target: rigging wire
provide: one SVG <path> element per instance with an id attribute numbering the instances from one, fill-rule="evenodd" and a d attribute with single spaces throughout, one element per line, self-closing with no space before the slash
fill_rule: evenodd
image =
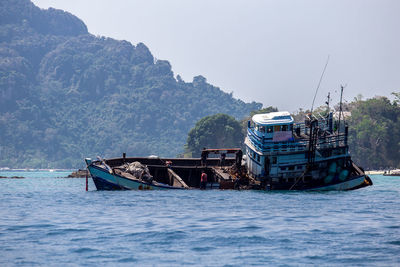
<path id="1" fill-rule="evenodd" d="M 320 86 L 325 72 L 328 64 L 329 63 L 330 55 L 328 55 L 328 57 L 322 73 L 317 87 L 313 100 L 311 110 L 311 115 L 313 111 L 313 108 L 316 96 Z"/>

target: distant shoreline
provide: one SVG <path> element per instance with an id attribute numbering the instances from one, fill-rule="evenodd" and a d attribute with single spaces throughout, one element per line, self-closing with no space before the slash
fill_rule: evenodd
<path id="1" fill-rule="evenodd" d="M 381 175 L 385 172 L 383 171 L 382 171 L 378 170 L 380 171 L 376 170 L 373 170 L 369 171 L 365 171 L 365 174 L 369 175 L 373 175 L 378 174 L 376 175 Z"/>
<path id="2" fill-rule="evenodd" d="M 365 173 L 368 175 L 375 175 L 373 174 L 383 175 L 384 173 L 389 171 L 389 170 L 373 170 L 369 171 L 365 171 Z M 392 169 L 391 171 L 390 169 L 390 173 L 397 172 L 395 173 L 400 172 L 400 169 Z"/>

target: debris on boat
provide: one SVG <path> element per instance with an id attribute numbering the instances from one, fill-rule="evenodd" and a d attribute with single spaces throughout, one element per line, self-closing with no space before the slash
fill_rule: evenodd
<path id="1" fill-rule="evenodd" d="M 146 183 L 152 183 L 153 179 L 153 176 L 151 175 L 149 170 L 147 166 L 137 161 L 135 161 L 131 163 L 126 163 L 120 167 L 114 168 L 114 172 L 120 174 L 120 175 L 130 177 Z"/>

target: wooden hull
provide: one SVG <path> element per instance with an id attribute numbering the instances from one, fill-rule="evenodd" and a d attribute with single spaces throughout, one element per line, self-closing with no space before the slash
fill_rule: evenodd
<path id="1" fill-rule="evenodd" d="M 155 182 L 150 184 L 137 180 L 130 179 L 116 174 L 110 174 L 107 170 L 97 166 L 88 165 L 88 169 L 90 173 L 97 190 L 153 190 L 176 189 L 183 189 L 185 188 L 178 187 L 168 186 L 170 185 Z"/>

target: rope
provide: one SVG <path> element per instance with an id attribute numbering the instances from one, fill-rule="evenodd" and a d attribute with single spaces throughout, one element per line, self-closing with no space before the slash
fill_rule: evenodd
<path id="1" fill-rule="evenodd" d="M 295 182 L 290 188 L 289 191 L 293 190 L 292 189 L 297 183 L 301 178 L 303 178 L 306 173 L 307 173 L 308 169 L 307 167 L 306 169 L 301 176 L 299 176 L 297 180 Z"/>

